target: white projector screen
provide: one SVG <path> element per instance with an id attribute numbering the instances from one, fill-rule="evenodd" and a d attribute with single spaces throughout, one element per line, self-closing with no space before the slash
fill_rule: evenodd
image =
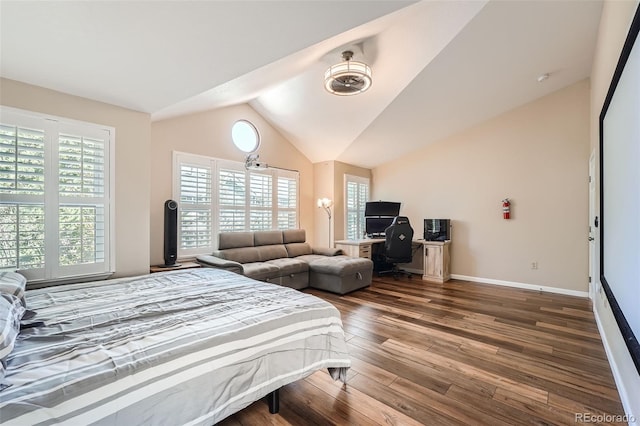
<path id="1" fill-rule="evenodd" d="M 640 27 L 640 5 L 636 12 L 600 116 L 600 214 L 601 281 L 615 317 L 636 367 L 640 374 L 640 346 L 638 342 L 640 335 L 640 47 L 636 41 Z"/>

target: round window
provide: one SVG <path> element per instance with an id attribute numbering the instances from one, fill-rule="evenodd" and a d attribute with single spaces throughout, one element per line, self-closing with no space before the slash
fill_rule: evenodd
<path id="1" fill-rule="evenodd" d="M 255 126 L 250 122 L 246 120 L 237 120 L 232 127 L 232 139 L 237 148 L 246 153 L 253 153 L 258 149 L 260 142 L 260 136 Z"/>

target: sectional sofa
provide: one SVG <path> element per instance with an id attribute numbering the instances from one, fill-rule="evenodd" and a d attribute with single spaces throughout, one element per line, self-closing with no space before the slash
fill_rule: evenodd
<path id="1" fill-rule="evenodd" d="M 310 287 L 330 291 L 341 295 L 370 285 L 372 279 L 373 263 L 370 259 L 346 256 L 338 249 L 314 249 L 307 243 L 305 229 L 245 232 L 224 232 L 219 234 L 218 249 L 211 254 L 198 256 L 197 261 L 204 266 L 226 269 L 258 280 L 278 284 L 296 289 Z"/>

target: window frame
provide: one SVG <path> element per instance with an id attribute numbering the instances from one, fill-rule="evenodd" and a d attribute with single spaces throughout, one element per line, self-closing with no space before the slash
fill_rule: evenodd
<path id="1" fill-rule="evenodd" d="M 209 254 L 217 248 L 218 241 L 217 237 L 221 228 L 220 214 L 221 210 L 220 197 L 220 171 L 225 170 L 244 173 L 244 205 L 237 209 L 244 211 L 244 225 L 242 231 L 251 231 L 251 211 L 271 211 L 271 225 L 268 230 L 279 229 L 278 217 L 280 212 L 295 212 L 295 228 L 299 227 L 300 219 L 300 180 L 298 171 L 270 167 L 266 169 L 254 170 L 247 169 L 244 162 L 240 162 L 177 151 L 173 151 L 172 194 L 172 198 L 179 203 L 179 214 L 182 207 L 181 198 L 180 178 L 179 171 L 182 164 L 199 164 L 211 168 L 211 202 L 209 208 L 212 220 L 211 230 L 212 234 L 211 245 L 188 249 L 181 248 L 182 240 L 180 221 L 178 223 L 178 259 L 184 259 L 203 254 Z M 251 175 L 268 175 L 271 180 L 271 207 L 252 206 L 250 196 Z M 295 208 L 279 207 L 278 200 L 278 184 L 280 178 L 296 180 L 295 195 Z M 226 204 L 227 208 L 234 207 Z"/>
<path id="2" fill-rule="evenodd" d="M 345 172 L 344 177 L 344 234 L 344 238 L 349 239 L 359 239 L 363 238 L 365 230 L 365 222 L 364 213 L 365 203 L 370 200 L 371 192 L 371 178 L 347 174 Z M 357 216 L 357 223 L 356 228 L 363 232 L 359 235 L 352 236 L 349 232 L 349 213 L 353 211 L 353 209 L 349 209 L 348 190 L 349 183 L 354 183 L 359 186 L 363 184 L 367 185 L 366 197 L 362 206 L 362 211 L 359 207 L 355 209 Z M 356 195 L 359 199 L 359 189 Z"/>
<path id="3" fill-rule="evenodd" d="M 17 269 L 32 283 L 61 283 L 90 278 L 106 278 L 115 272 L 116 259 L 115 242 L 115 128 L 109 126 L 4 106 L 0 104 L 0 123 L 15 123 L 15 127 L 43 129 L 44 137 L 44 188 L 42 198 L 44 221 L 44 264 L 43 268 Z M 91 138 L 104 138 L 104 174 L 103 183 L 104 191 L 100 197 L 60 195 L 60 143 L 62 134 Z M 104 205 L 104 259 L 100 262 L 60 265 L 61 252 L 59 246 L 61 229 L 59 220 L 60 208 L 70 206 L 85 206 Z M 12 194 L 0 194 L 0 199 L 8 204 L 39 204 L 32 195 Z M 11 267 L 2 270 L 13 270 Z"/>

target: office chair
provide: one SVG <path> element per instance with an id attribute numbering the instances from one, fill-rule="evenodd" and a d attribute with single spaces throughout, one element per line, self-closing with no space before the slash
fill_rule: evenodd
<path id="1" fill-rule="evenodd" d="M 392 269 L 386 271 L 382 271 L 378 274 L 392 274 L 395 280 L 400 275 L 405 275 L 411 279 L 412 274 L 398 268 L 398 263 L 410 263 L 412 260 L 412 248 L 413 230 L 407 217 L 401 216 L 396 216 L 391 224 L 385 231 L 385 246 L 384 257 L 386 262 L 392 265 Z"/>

